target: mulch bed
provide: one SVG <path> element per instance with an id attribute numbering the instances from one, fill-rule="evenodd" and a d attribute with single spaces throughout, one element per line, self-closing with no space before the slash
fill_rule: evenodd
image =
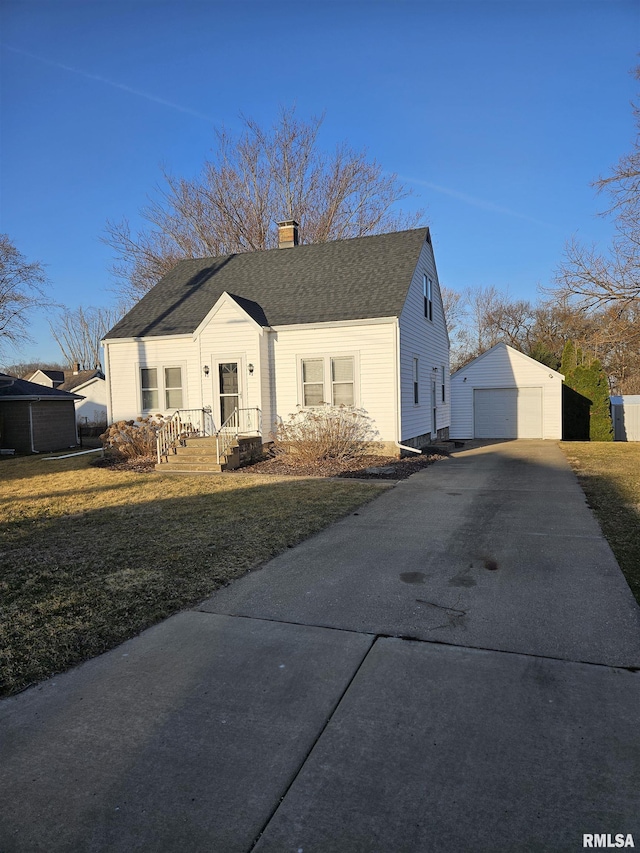
<path id="1" fill-rule="evenodd" d="M 117 471 L 129 471 L 142 473 L 152 471 L 155 467 L 157 460 L 155 456 L 131 458 L 132 459 L 122 459 L 114 456 L 104 455 L 106 456 L 93 459 L 90 464 L 94 467 L 105 468 Z"/>
<path id="2" fill-rule="evenodd" d="M 333 477 L 378 480 L 403 480 L 434 462 L 447 457 L 439 453 L 401 458 L 382 456 L 367 456 L 356 461 L 329 459 L 307 464 L 295 463 L 283 456 L 272 457 L 236 470 L 234 473 L 253 473 L 294 476 Z M 383 468 L 393 468 L 388 472 L 367 472 L 366 469 L 372 467 Z"/>
<path id="3" fill-rule="evenodd" d="M 316 462 L 303 464 L 281 456 L 270 457 L 255 463 L 246 465 L 228 473 L 233 474 L 255 474 L 308 477 L 331 477 L 397 481 L 405 479 L 436 461 L 447 458 L 441 451 L 399 459 L 395 457 L 381 456 L 366 456 L 356 461 L 329 459 Z M 156 457 L 142 457 L 130 459 L 121 459 L 108 455 L 92 460 L 92 466 L 118 471 L 128 471 L 142 473 L 154 470 L 157 461 Z M 367 472 L 366 469 L 371 467 L 382 468 L 392 468 L 392 471 L 378 472 Z"/>

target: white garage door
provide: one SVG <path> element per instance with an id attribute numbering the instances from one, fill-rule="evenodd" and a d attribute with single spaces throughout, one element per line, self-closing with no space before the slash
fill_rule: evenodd
<path id="1" fill-rule="evenodd" d="M 494 389 L 474 389 L 474 434 L 476 438 L 542 438 L 542 388 L 496 388 Z"/>

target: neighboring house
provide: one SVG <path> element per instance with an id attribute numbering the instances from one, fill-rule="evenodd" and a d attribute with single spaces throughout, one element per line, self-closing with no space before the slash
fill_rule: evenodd
<path id="1" fill-rule="evenodd" d="M 451 422 L 450 437 L 458 439 L 483 438 L 523 438 L 562 439 L 562 385 L 563 375 L 501 342 L 490 349 L 451 376 Z"/>
<path id="2" fill-rule="evenodd" d="M 640 441 L 640 395 L 626 395 L 624 396 L 614 396 L 610 397 L 612 417 L 614 432 L 614 440 L 619 441 Z"/>
<path id="3" fill-rule="evenodd" d="M 209 407 L 217 429 L 235 409 L 257 409 L 261 412 L 262 435 L 267 441 L 277 422 L 302 406 L 316 406 L 324 402 L 364 408 L 373 421 L 381 442 L 397 453 L 399 443 L 419 448 L 438 436 L 446 437 L 449 425 L 449 343 L 430 234 L 427 228 L 320 244 L 297 245 L 297 222 L 280 223 L 280 249 L 179 262 L 104 338 L 109 421 Z"/>
<path id="4" fill-rule="evenodd" d="M 48 387 L 75 393 L 81 397 L 76 402 L 76 418 L 79 425 L 106 426 L 107 420 L 107 398 L 105 376 L 99 368 L 89 370 L 81 369 L 78 363 L 70 370 L 61 371 L 55 370 L 37 370 L 28 380 Z"/>
<path id="5" fill-rule="evenodd" d="M 44 452 L 65 449 L 78 444 L 75 411 L 75 403 L 77 395 L 0 373 L 0 447 L 4 449 L 13 449 L 22 452 Z"/>

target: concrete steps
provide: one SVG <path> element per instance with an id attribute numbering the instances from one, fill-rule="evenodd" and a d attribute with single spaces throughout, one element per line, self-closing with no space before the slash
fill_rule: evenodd
<path id="1" fill-rule="evenodd" d="M 262 438 L 257 436 L 239 436 L 228 452 L 217 462 L 217 446 L 215 437 L 195 438 L 187 439 L 184 446 L 179 446 L 168 456 L 167 460 L 155 466 L 157 472 L 169 474 L 219 473 L 237 468 L 243 463 L 262 455 Z"/>

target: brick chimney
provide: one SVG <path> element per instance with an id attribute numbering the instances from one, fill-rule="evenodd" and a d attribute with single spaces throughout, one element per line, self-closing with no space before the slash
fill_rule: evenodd
<path id="1" fill-rule="evenodd" d="M 299 223 L 293 219 L 277 222 L 279 234 L 279 242 L 278 247 L 281 249 L 297 246 L 299 242 L 299 234 L 298 236 Z"/>
<path id="2" fill-rule="evenodd" d="M 73 365 L 73 373 L 74 375 L 78 375 L 80 371 L 80 363 L 76 361 Z"/>

